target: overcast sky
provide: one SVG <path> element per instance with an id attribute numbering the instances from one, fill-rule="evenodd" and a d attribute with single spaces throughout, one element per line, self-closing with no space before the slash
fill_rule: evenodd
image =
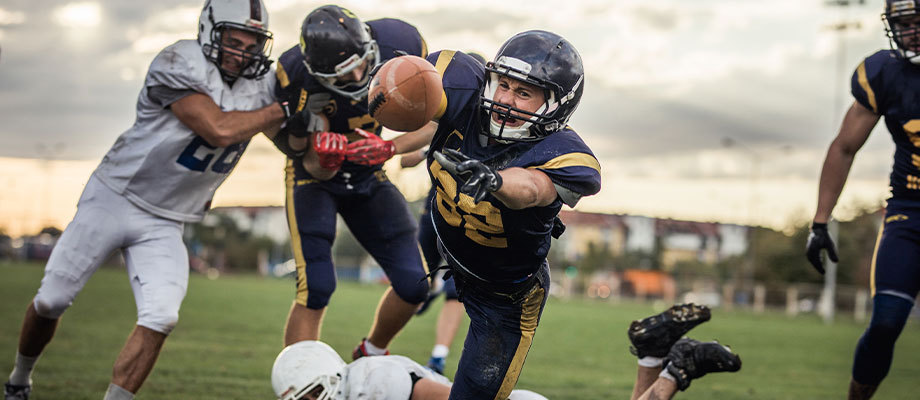
<path id="1" fill-rule="evenodd" d="M 813 211 L 820 163 L 846 106 L 853 101 L 849 94 L 849 76 L 862 58 L 887 45 L 879 18 L 883 1 L 843 8 L 826 6 L 821 0 L 712 0 L 482 1 L 367 1 L 340 2 L 365 20 L 383 17 L 402 18 L 418 27 L 432 50 L 447 48 L 478 51 L 490 58 L 505 39 L 528 28 L 554 31 L 569 39 L 582 54 L 587 72 L 585 96 L 571 123 L 600 158 L 604 173 L 603 192 L 580 206 L 586 210 L 766 224 L 781 227 L 785 221 L 808 219 Z M 0 172 L 0 182 L 23 190 L 42 178 L 57 188 L 63 170 L 83 169 L 88 174 L 118 135 L 133 123 L 135 103 L 148 64 L 159 50 L 178 39 L 193 38 L 202 1 L 163 0 L 154 2 L 101 0 L 83 2 L 4 0 L 0 5 L 0 153 L 0 162 L 20 162 L 22 173 Z M 843 201 L 876 202 L 884 197 L 893 146 L 881 123 L 858 157 Z M 267 0 L 276 57 L 296 42 L 302 17 L 323 2 Z M 236 198 L 231 193 L 253 191 L 222 187 L 225 203 L 274 203 L 281 200 L 280 181 L 264 199 Z M 256 172 L 257 166 L 243 173 L 247 158 L 268 157 L 273 168 L 280 158 L 261 141 L 246 156 L 234 175 Z M 69 205 L 63 212 L 68 219 L 84 179 L 55 199 Z M 0 196 L 6 209 L 27 201 L 29 194 Z M 50 171 L 19 158 L 49 158 L 59 160 Z M 843 20 L 860 26 L 842 33 L 828 27 Z M 408 173 L 411 179 L 424 179 L 423 173 Z M 411 199 L 416 190 L 403 188 Z"/>

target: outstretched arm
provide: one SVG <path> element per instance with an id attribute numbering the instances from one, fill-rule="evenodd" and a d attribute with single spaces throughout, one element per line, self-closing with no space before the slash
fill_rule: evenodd
<path id="1" fill-rule="evenodd" d="M 538 206 L 545 206 L 551 204 L 558 197 L 556 189 L 548 175 L 538 169 L 527 169 L 515 167 L 498 171 L 502 178 L 503 184 L 493 195 L 511 209 L 521 209 Z"/>
<path id="2" fill-rule="evenodd" d="M 880 116 L 855 101 L 847 112 L 842 123 L 839 133 L 829 147 L 822 169 L 819 186 L 818 205 L 813 221 L 819 223 L 826 223 L 829 219 L 832 211 L 838 200 L 848 176 L 855 155 L 864 144 Z"/>
<path id="3" fill-rule="evenodd" d="M 199 93 L 193 93 L 173 102 L 169 107 L 179 120 L 212 146 L 223 147 L 244 141 L 263 131 L 271 138 L 278 129 L 286 116 L 278 102 L 253 111 L 233 111 L 225 112 L 220 109 L 209 96 Z"/>

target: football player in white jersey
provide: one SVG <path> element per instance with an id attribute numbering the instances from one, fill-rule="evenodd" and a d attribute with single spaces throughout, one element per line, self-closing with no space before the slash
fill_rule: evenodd
<path id="1" fill-rule="evenodd" d="M 320 341 L 301 341 L 286 347 L 276 358 L 272 371 L 272 386 L 278 400 L 354 400 L 361 399 L 384 400 L 448 400 L 450 393 L 451 381 L 403 356 L 390 355 L 360 358 L 347 365 L 332 348 Z M 637 373 L 630 400 L 672 399 L 679 391 L 686 391 L 692 382 L 710 373 L 739 371 L 741 367 L 741 357 L 716 341 L 700 342 L 683 336 L 697 326 L 711 319 L 709 307 L 689 303 L 675 305 L 662 312 L 631 323 L 627 332 L 631 345 L 630 351 L 638 357 Z M 507 400 L 546 400 L 545 396 L 526 390 L 512 390 Z"/>
<path id="2" fill-rule="evenodd" d="M 347 365 L 329 345 L 319 341 L 306 340 L 287 346 L 276 358 L 272 371 L 272 385 L 278 400 L 355 400 L 359 399 L 378 400 L 446 400 L 449 394 L 451 383 L 447 378 L 403 356 L 389 355 L 360 358 Z M 547 400 L 543 396 L 527 390 L 513 390 L 508 400 Z"/>
<path id="3" fill-rule="evenodd" d="M 115 362 L 111 382 L 104 399 L 132 399 L 152 369 L 166 337 L 177 323 L 179 307 L 186 293 L 189 267 L 187 253 L 182 240 L 183 223 L 201 220 L 217 187 L 230 173 L 251 138 L 260 131 L 272 136 L 287 117 L 286 107 L 273 99 L 272 90 L 276 82 L 268 61 L 272 37 L 268 29 L 268 14 L 261 0 L 207 0 L 198 23 L 198 40 L 180 40 L 162 50 L 152 61 L 137 102 L 137 121 L 117 139 L 85 186 L 74 220 L 68 225 L 49 258 L 39 291 L 27 308 L 22 327 L 16 363 L 4 390 L 6 400 L 27 399 L 31 390 L 31 372 L 41 352 L 52 338 L 59 319 L 103 260 L 115 249 L 123 252 L 138 311 L 137 324 Z"/>

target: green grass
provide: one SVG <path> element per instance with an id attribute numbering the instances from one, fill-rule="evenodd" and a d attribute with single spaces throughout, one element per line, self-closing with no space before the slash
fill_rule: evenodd
<path id="1" fill-rule="evenodd" d="M 194 274 L 181 312 L 179 325 L 167 341 L 156 367 L 140 392 L 139 399 L 271 399 L 270 370 L 274 358 L 281 347 L 281 333 L 293 293 L 293 281 L 246 276 L 231 276 L 212 281 Z M 696 382 L 680 399 L 810 399 L 845 398 L 854 345 L 866 325 L 843 318 L 830 327 L 810 316 L 791 319 L 777 313 L 755 314 L 716 310 L 712 321 L 695 329 L 691 336 L 703 340 L 718 339 L 742 355 L 743 369 L 736 374 L 713 374 Z M 635 374 L 635 358 L 629 354 L 625 331 L 629 321 L 658 311 L 649 304 L 549 300 L 518 387 L 534 390 L 552 399 L 627 399 Z M 123 270 L 102 268 L 93 278 L 63 318 L 55 338 L 40 361 L 33 376 L 36 384 L 33 399 L 99 399 L 107 386 L 112 363 L 135 322 L 135 307 L 127 278 Z M 346 358 L 359 339 L 366 334 L 383 286 L 340 282 L 325 320 L 323 338 Z M 12 365 L 22 313 L 39 285 L 43 267 L 33 264 L 0 264 L 0 377 L 5 377 Z M 915 355 L 920 349 L 917 323 L 910 323 L 898 342 L 893 369 L 875 398 L 882 399 L 917 399 L 915 379 L 920 373 Z M 392 345 L 390 350 L 424 363 L 431 348 L 439 302 L 424 316 L 414 319 Z M 462 345 L 462 337 L 456 341 L 448 361 L 448 376 L 453 376 Z"/>

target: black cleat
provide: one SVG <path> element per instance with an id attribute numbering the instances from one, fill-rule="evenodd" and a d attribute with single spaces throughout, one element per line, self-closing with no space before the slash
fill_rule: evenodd
<path id="1" fill-rule="evenodd" d="M 678 388 L 682 391 L 688 388 L 692 380 L 699 378 L 710 372 L 734 372 L 740 370 L 742 363 L 740 357 L 736 354 L 731 352 L 730 348 L 715 341 L 711 342 L 700 342 L 686 337 L 676 342 L 667 356 L 667 372 L 675 378 Z"/>
<path id="2" fill-rule="evenodd" d="M 630 352 L 640 358 L 648 356 L 661 358 L 667 356 L 671 346 L 694 327 L 709 320 L 711 316 L 710 310 L 707 306 L 688 303 L 675 305 L 662 313 L 632 322 L 628 330 L 628 336 L 632 344 Z"/>
<path id="3" fill-rule="evenodd" d="M 8 382 L 4 386 L 4 400 L 28 400 L 31 390 L 31 385 L 13 385 Z"/>

